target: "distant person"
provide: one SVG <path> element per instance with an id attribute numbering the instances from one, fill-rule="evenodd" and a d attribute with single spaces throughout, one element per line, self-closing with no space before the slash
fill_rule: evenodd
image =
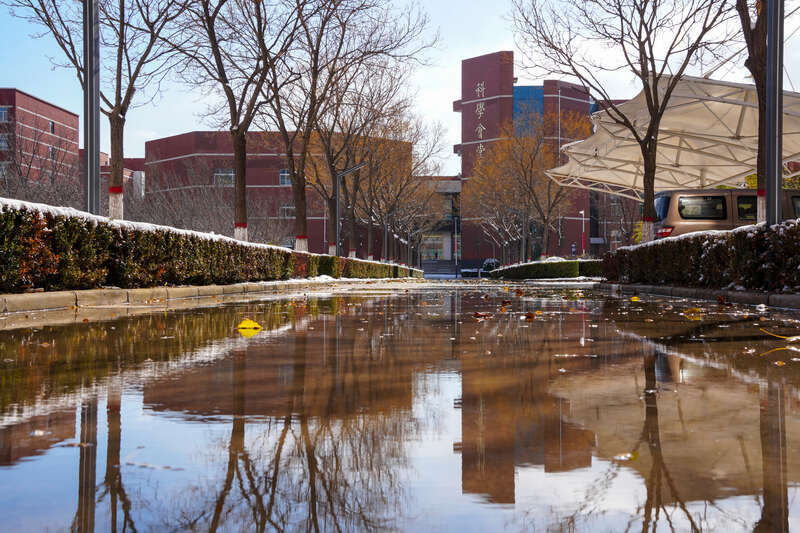
<path id="1" fill-rule="evenodd" d="M 577 249 L 576 242 L 573 241 L 571 244 L 571 253 L 572 257 L 576 257 L 577 253 Z"/>

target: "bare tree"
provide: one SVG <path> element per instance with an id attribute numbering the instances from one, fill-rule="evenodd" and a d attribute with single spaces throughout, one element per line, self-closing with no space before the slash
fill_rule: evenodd
<path id="1" fill-rule="evenodd" d="M 333 92 L 343 77 L 352 76 L 353 69 L 366 68 L 370 63 L 379 62 L 385 58 L 414 58 L 431 44 L 419 40 L 427 24 L 427 18 L 414 7 L 396 9 L 389 0 L 311 0 L 297 4 L 298 36 L 284 60 L 267 65 L 269 79 L 264 88 L 271 109 L 264 116 L 265 129 L 277 128 L 284 141 L 296 211 L 295 226 L 296 239 L 295 249 L 308 250 L 306 200 L 307 172 L 314 129 Z"/>
<path id="2" fill-rule="evenodd" d="M 544 251 L 548 250 L 550 231 L 554 229 L 558 211 L 570 201 L 570 190 L 557 184 L 545 175 L 545 171 L 557 164 L 558 156 L 548 136 L 559 117 L 543 116 L 533 110 L 526 110 L 512 122 L 502 125 L 500 136 L 504 139 L 493 143 L 484 155 L 477 161 L 474 182 L 469 184 L 470 193 L 479 195 L 492 194 L 491 190 L 498 190 L 507 194 L 507 205 L 494 206 L 502 210 L 513 209 L 517 212 L 520 224 L 521 246 L 521 259 L 526 260 L 531 251 L 531 222 L 535 223 L 542 228 L 540 245 Z M 575 113 L 568 113 L 559 121 L 562 134 L 571 139 L 585 138 L 590 132 L 590 124 L 586 118 Z M 493 202 L 482 203 L 479 198 L 472 204 L 477 210 L 476 215 L 480 216 L 481 208 L 491 206 Z"/>
<path id="3" fill-rule="evenodd" d="M 388 237 L 403 229 L 403 219 L 420 212 L 416 206 L 426 205 L 435 193 L 429 186 L 430 177 L 438 174 L 438 159 L 443 149 L 441 124 L 427 125 L 420 119 L 405 115 L 392 118 L 373 130 L 367 157 L 366 177 L 360 197 L 359 216 L 368 227 L 369 254 L 371 249 L 373 224 L 381 227 L 384 231 L 382 258 L 390 257 Z"/>
<path id="4" fill-rule="evenodd" d="M 174 39 L 176 29 L 173 23 L 186 4 L 188 0 L 99 0 L 101 59 L 106 75 L 101 76 L 101 110 L 109 120 L 111 173 L 109 183 L 109 217 L 123 219 L 124 126 L 129 110 L 137 104 L 143 103 L 158 92 L 160 85 L 171 64 L 170 47 L 164 43 Z M 74 68 L 82 87 L 85 88 L 82 47 L 82 2 L 51 0 L 1 0 L 12 9 L 13 14 L 45 29 L 36 37 L 52 36 L 64 54 L 65 60 L 55 65 Z"/>
<path id="5" fill-rule="evenodd" d="M 525 51 L 527 59 L 541 69 L 560 75 L 577 78 L 597 100 L 604 102 L 609 118 L 616 124 L 630 131 L 641 151 L 644 189 L 643 241 L 653 240 L 654 202 L 654 187 L 660 123 L 676 85 L 688 68 L 705 52 L 711 52 L 722 44 L 723 37 L 717 38 L 715 30 L 721 28 L 731 13 L 730 3 L 724 0 L 568 0 L 562 3 L 551 0 L 514 0 L 513 15 L 517 41 Z M 631 117 L 614 100 L 605 78 L 617 76 L 623 72 L 632 75 L 644 93 L 647 115 Z"/>
<path id="6" fill-rule="evenodd" d="M 187 180 L 186 176 L 211 176 L 215 173 L 211 164 L 192 164 L 178 172 L 160 172 L 154 169 L 148 172 L 149 189 L 141 196 L 126 194 L 126 211 L 130 213 L 130 219 L 204 232 L 209 232 L 232 236 L 230 221 L 234 214 L 234 183 L 216 183 L 209 180 L 201 182 Z M 259 196 L 246 198 L 250 209 L 266 215 L 255 218 L 250 227 L 250 235 L 255 241 L 283 244 L 291 233 L 291 220 L 269 215 L 279 213 L 278 198 Z"/>
<path id="7" fill-rule="evenodd" d="M 355 252 L 356 222 L 355 210 L 361 191 L 362 171 L 357 171 L 340 180 L 340 190 L 342 198 L 337 199 L 334 179 L 341 173 L 366 162 L 371 141 L 370 136 L 382 120 L 403 114 L 410 106 L 410 99 L 405 95 L 409 70 L 395 63 L 384 63 L 373 68 L 353 69 L 351 75 L 340 78 L 340 82 L 333 89 L 325 110 L 316 123 L 315 144 L 322 156 L 310 158 L 313 169 L 308 182 L 326 202 L 331 220 L 335 220 L 337 201 L 344 203 L 345 238 L 349 244 L 351 254 Z M 336 240 L 336 223 L 328 226 L 327 242 L 334 244 Z"/>
<path id="8" fill-rule="evenodd" d="M 235 181 L 234 234 L 237 239 L 248 240 L 246 187 L 247 147 L 247 134 L 260 107 L 266 104 L 262 90 L 269 71 L 288 50 L 294 38 L 297 25 L 296 12 L 303 4 L 280 0 L 275 2 L 241 0 L 202 0 L 190 3 L 181 20 L 182 32 L 178 41 L 170 43 L 183 57 L 181 75 L 186 81 L 220 96 L 220 104 L 210 109 L 210 116 L 218 120 L 230 133 L 233 145 Z"/>
<path id="9" fill-rule="evenodd" d="M 46 133 L 47 120 L 34 118 L 33 124 L 23 124 L 14 118 L 7 122 L 0 124 L 0 140 L 7 148 L 3 153 L 4 159 L 0 161 L 0 196 L 50 204 L 80 208 L 82 203 L 82 192 L 76 145 L 67 140 L 50 136 Z"/>

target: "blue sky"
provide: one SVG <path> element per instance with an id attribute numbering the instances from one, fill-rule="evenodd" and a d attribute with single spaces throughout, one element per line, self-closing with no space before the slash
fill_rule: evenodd
<path id="1" fill-rule="evenodd" d="M 459 160 L 450 147 L 459 142 L 460 116 L 452 111 L 451 102 L 458 98 L 460 90 L 460 63 L 462 59 L 502 50 L 515 50 L 518 61 L 522 57 L 515 48 L 510 23 L 507 18 L 511 9 L 510 0 L 481 1 L 477 0 L 463 0 L 458 2 L 448 1 L 424 2 L 430 17 L 431 31 L 440 30 L 441 40 L 438 49 L 430 54 L 430 65 L 418 70 L 414 77 L 417 92 L 417 112 L 429 120 L 441 122 L 447 129 L 442 173 L 455 175 L 460 169 Z M 78 81 L 73 71 L 66 69 L 53 70 L 50 57 L 61 59 L 61 52 L 50 37 L 32 38 L 39 28 L 11 16 L 6 8 L 0 8 L 0 64 L 3 74 L 0 86 L 15 87 L 80 114 L 82 110 L 82 98 Z M 199 129 L 213 129 L 212 125 L 201 117 L 206 108 L 199 95 L 174 82 L 166 86 L 162 95 L 153 102 L 129 112 L 126 128 L 125 150 L 128 157 L 144 156 L 144 141 L 151 139 Z M 630 80 L 615 80 L 615 92 L 621 97 L 631 97 L 636 91 Z M 540 83 L 540 79 L 528 79 L 521 69 L 516 70 L 521 83 Z M 786 53 L 787 68 L 791 69 L 794 62 L 791 46 Z M 107 134 L 104 130 L 101 139 L 102 150 L 108 151 Z"/>
<path id="2" fill-rule="evenodd" d="M 460 96 L 460 61 L 465 58 L 501 50 L 513 49 L 513 40 L 509 24 L 504 18 L 511 8 L 508 0 L 491 2 L 466 1 L 462 2 L 430 2 L 425 6 L 430 16 L 432 32 L 438 28 L 441 34 L 441 45 L 430 55 L 431 65 L 420 69 L 413 78 L 418 91 L 417 111 L 430 120 L 442 122 L 448 131 L 443 169 L 444 173 L 453 174 L 459 172 L 459 162 L 449 146 L 458 142 L 460 129 L 459 114 L 452 112 L 452 101 Z M 60 59 L 62 53 L 50 37 L 34 39 L 30 36 L 40 29 L 11 16 L 5 8 L 0 8 L 0 65 L 4 66 L 0 86 L 15 87 L 80 114 L 82 110 L 82 97 L 79 84 L 73 70 L 52 68 L 50 57 Z M 144 144 L 146 140 L 198 129 L 211 129 L 211 124 L 203 120 L 202 115 L 206 108 L 198 95 L 177 84 L 171 84 L 155 102 L 129 112 L 126 127 L 125 151 L 129 157 L 144 156 Z M 103 151 L 108 151 L 107 132 L 100 138 Z"/>

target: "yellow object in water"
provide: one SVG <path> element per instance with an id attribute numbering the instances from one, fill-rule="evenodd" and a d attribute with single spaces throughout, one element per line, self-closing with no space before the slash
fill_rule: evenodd
<path id="1" fill-rule="evenodd" d="M 640 301 L 640 298 L 638 296 L 634 296 L 630 298 L 632 302 L 636 302 Z"/>
<path id="2" fill-rule="evenodd" d="M 237 327 L 237 329 L 242 336 L 249 338 L 253 336 L 263 329 L 262 328 L 261 325 L 256 322 L 249 319 L 244 319 Z"/>

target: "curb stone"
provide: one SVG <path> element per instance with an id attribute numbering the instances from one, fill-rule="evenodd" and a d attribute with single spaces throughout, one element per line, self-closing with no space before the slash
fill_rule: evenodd
<path id="1" fill-rule="evenodd" d="M 0 306 L 4 312 L 16 312 L 66 308 L 77 306 L 77 299 L 75 291 L 57 291 L 55 292 L 30 293 L 20 294 L 11 294 L 3 296 Z"/>
<path id="2" fill-rule="evenodd" d="M 734 291 L 685 287 L 603 283 L 598 285 L 599 289 L 612 295 L 630 294 L 637 293 L 664 296 L 670 296 L 674 298 L 686 298 L 715 301 L 720 297 L 724 298 L 727 302 L 750 305 L 767 305 L 792 309 L 800 309 L 800 294 L 774 294 L 749 291 Z"/>
<path id="3" fill-rule="evenodd" d="M 113 288 L 12 294 L 0 294 L 0 313 L 10 313 L 79 308 L 90 308 L 98 306 L 126 307 L 130 305 L 141 305 L 166 304 L 171 301 L 197 299 L 201 298 L 244 297 L 248 294 L 282 294 L 314 290 L 320 288 L 331 288 L 343 285 L 376 282 L 424 282 L 419 278 L 395 279 L 359 279 L 338 278 L 330 280 L 308 281 L 301 283 L 288 283 L 284 281 L 252 282 L 224 285 L 165 287 L 134 289 Z"/>

